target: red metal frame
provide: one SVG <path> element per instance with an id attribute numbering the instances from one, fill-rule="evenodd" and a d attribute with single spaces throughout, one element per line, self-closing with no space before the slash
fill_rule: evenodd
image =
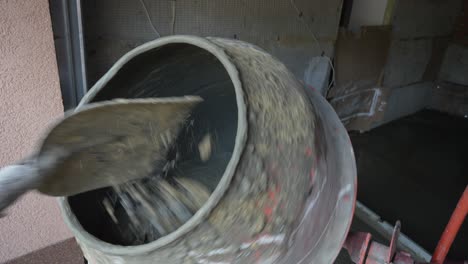
<path id="1" fill-rule="evenodd" d="M 350 232 L 348 235 L 343 247 L 347 250 L 350 255 L 352 261 L 357 264 L 363 264 L 367 254 L 367 251 L 371 242 L 372 236 L 370 233 L 358 232 Z"/>
<path id="2" fill-rule="evenodd" d="M 362 232 L 350 232 L 343 246 L 349 253 L 352 261 L 358 264 L 415 264 L 415 261 L 409 253 L 402 251 L 396 251 L 397 243 L 401 226 L 400 222 L 397 220 L 389 247 L 373 241 L 371 234 Z M 468 186 L 467 186 L 454 211 L 440 240 L 432 257 L 431 264 L 467 264 L 468 261 L 462 261 L 454 262 L 445 260 L 447 254 L 468 212 Z"/>

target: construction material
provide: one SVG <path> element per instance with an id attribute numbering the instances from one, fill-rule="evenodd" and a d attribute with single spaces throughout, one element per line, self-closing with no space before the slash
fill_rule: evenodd
<path id="1" fill-rule="evenodd" d="M 127 246 L 132 245 L 140 245 L 152 242 L 169 233 L 174 231 L 191 218 L 203 205 L 207 200 L 210 194 L 209 190 L 205 186 L 191 179 L 185 178 L 174 178 L 171 182 L 155 177 L 148 178 L 134 182 L 128 182 L 114 187 L 108 191 L 108 197 L 104 198 L 103 204 L 107 212 L 110 216 L 117 229 L 112 242 Z"/>

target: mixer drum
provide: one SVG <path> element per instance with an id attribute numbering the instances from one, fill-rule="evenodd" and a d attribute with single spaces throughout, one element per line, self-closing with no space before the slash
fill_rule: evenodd
<path id="1" fill-rule="evenodd" d="M 334 111 L 322 96 L 311 87 L 305 88 L 279 61 L 256 46 L 240 41 L 216 38 L 203 38 L 191 36 L 172 36 L 158 39 L 140 46 L 123 56 L 96 84 L 83 99 L 78 109 L 87 103 L 120 98 L 138 98 L 200 95 L 204 100 L 193 112 L 189 124 L 191 133 L 179 140 L 182 159 L 191 160 L 190 145 L 209 133 L 213 139 L 211 158 L 204 163 L 204 168 L 222 168 L 207 170 L 204 178 L 212 192 L 208 200 L 199 211 L 176 231 L 149 243 L 129 246 L 112 229 L 108 217 L 100 205 L 102 189 L 59 199 L 65 219 L 90 263 L 308 263 L 332 263 L 340 251 L 351 223 L 356 196 L 356 172 L 354 156 L 349 137 Z"/>

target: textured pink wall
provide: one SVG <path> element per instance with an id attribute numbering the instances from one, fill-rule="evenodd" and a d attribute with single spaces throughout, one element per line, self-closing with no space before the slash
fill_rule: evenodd
<path id="1" fill-rule="evenodd" d="M 52 32 L 48 4 L 48 0 L 0 0 L 0 7 L 0 166 L 10 164 L 28 154 L 35 146 L 50 122 L 63 114 L 63 108 L 61 98 Z M 28 253 L 65 239 L 71 236 L 62 220 L 55 198 L 46 197 L 35 193 L 30 193 L 24 197 L 15 205 L 8 210 L 8 216 L 0 219 L 0 263 Z"/>

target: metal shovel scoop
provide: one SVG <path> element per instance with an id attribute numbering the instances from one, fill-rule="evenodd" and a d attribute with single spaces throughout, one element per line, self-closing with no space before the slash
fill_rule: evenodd
<path id="1" fill-rule="evenodd" d="M 89 104 L 67 116 L 56 125 L 47 135 L 37 156 L 24 164 L 7 167 L 0 171 L 0 210 L 4 208 L 27 190 L 36 189 L 45 194 L 55 196 L 67 196 L 91 190 L 113 185 L 148 176 L 162 169 L 165 164 L 166 155 L 179 130 L 195 105 L 203 100 L 199 97 L 180 97 L 176 98 L 164 98 L 117 100 Z"/>

